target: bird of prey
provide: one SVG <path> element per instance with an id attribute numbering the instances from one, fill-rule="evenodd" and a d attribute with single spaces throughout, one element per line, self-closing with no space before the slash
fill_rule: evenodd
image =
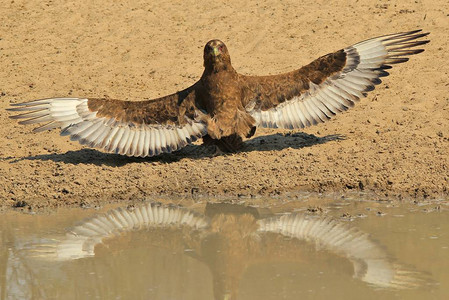
<path id="1" fill-rule="evenodd" d="M 204 215 L 182 207 L 155 203 L 148 203 L 135 206 L 130 209 L 118 208 L 83 221 L 68 230 L 65 236 L 41 240 L 28 245 L 26 257 L 48 262 L 60 262 L 91 257 L 101 257 L 105 254 L 112 255 L 114 251 L 121 252 L 127 247 L 134 248 L 138 245 L 152 245 L 171 253 L 184 253 L 200 261 L 209 267 L 211 273 L 215 299 L 236 299 L 243 274 L 253 265 L 268 263 L 297 262 L 301 263 L 310 258 L 310 253 L 317 253 L 318 258 L 326 253 L 342 257 L 350 261 L 353 267 L 353 277 L 377 288 L 404 289 L 416 288 L 426 283 L 428 279 L 420 272 L 392 261 L 383 247 L 371 239 L 369 235 L 346 224 L 327 217 L 313 216 L 295 213 L 278 216 L 262 216 L 242 206 L 235 205 L 227 211 L 222 207 L 207 209 Z M 120 269 L 120 279 L 124 275 Z M 132 234 L 139 234 L 134 239 Z"/>
<path id="2" fill-rule="evenodd" d="M 335 115 L 350 108 L 381 82 L 380 78 L 390 74 L 386 71 L 391 65 L 408 61 L 408 56 L 425 51 L 416 47 L 430 42 L 422 38 L 428 35 L 419 30 L 386 35 L 367 40 L 323 56 L 297 70 L 282 74 L 266 76 L 249 76 L 240 74 L 233 68 L 226 44 L 219 40 L 211 40 L 204 46 L 204 71 L 198 82 L 183 90 L 160 98 L 142 101 L 128 101 L 93 98 L 52 98 L 13 104 L 10 110 L 22 112 L 13 119 L 22 119 L 21 124 L 41 123 L 36 132 L 58 128 L 62 128 L 61 135 L 69 135 L 71 139 L 87 146 L 122 155 L 144 157 L 175 151 L 202 137 L 205 144 L 214 144 L 224 151 L 231 152 L 237 151 L 242 145 L 243 138 L 248 138 L 255 134 L 256 127 L 298 129 L 327 121 Z"/>

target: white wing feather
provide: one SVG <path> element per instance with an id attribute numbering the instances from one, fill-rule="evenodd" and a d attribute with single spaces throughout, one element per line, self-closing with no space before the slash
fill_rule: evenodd
<path id="1" fill-rule="evenodd" d="M 429 33 L 420 33 L 421 29 L 409 32 L 393 34 L 370 39 L 345 48 L 346 58 L 346 65 L 344 69 L 330 77 L 319 85 L 309 82 L 310 88 L 307 92 L 287 100 L 275 107 L 267 110 L 255 109 L 253 103 L 248 104 L 248 112 L 254 117 L 257 126 L 272 128 L 286 128 L 290 129 L 307 127 L 328 120 L 337 113 L 345 111 L 361 98 L 366 96 L 366 92 L 373 90 L 375 85 L 381 83 L 380 77 L 390 75 L 384 70 L 391 68 L 390 64 L 401 63 L 409 59 L 405 56 L 421 53 L 423 49 L 414 49 L 414 47 L 425 44 L 429 40 L 417 40 L 425 36 Z"/>
<path id="2" fill-rule="evenodd" d="M 50 98 L 23 103 L 13 104 L 14 108 L 8 110 L 23 113 L 10 118 L 17 119 L 25 119 L 19 124 L 29 124 L 46 123 L 33 130 L 38 132 L 61 127 L 61 135 L 69 135 L 72 141 L 77 141 L 81 144 L 96 148 L 100 148 L 108 152 L 138 157 L 154 156 L 164 152 L 170 152 L 178 150 L 206 134 L 206 128 L 205 124 L 188 119 L 186 125 L 177 127 L 152 124 L 143 124 L 137 126 L 133 123 L 120 122 L 110 118 L 96 116 L 97 112 L 91 112 L 87 106 L 88 99 L 78 98 Z M 180 130 L 187 133 L 179 135 Z"/>

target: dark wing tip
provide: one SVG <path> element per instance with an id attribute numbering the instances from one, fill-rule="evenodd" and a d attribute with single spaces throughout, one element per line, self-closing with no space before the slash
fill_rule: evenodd
<path id="1" fill-rule="evenodd" d="M 390 75 L 391 74 L 386 71 L 383 70 L 386 69 L 391 69 L 392 67 L 388 65 L 383 65 L 377 70 L 376 71 L 376 72 L 379 78 L 380 77 L 386 77 Z"/>
<path id="2" fill-rule="evenodd" d="M 13 107 L 20 106 L 32 106 L 40 104 L 45 100 L 48 100 L 46 99 L 36 99 L 38 100 L 33 100 L 24 102 L 10 103 L 10 106 L 15 106 Z"/>
<path id="3" fill-rule="evenodd" d="M 21 115 L 12 115 L 8 117 L 11 119 L 16 119 L 14 120 L 18 119 L 21 119 L 22 118 Z"/>
<path id="4" fill-rule="evenodd" d="M 381 83 L 382 81 L 378 78 L 374 78 L 370 81 L 375 85 L 377 85 Z"/>
<path id="5" fill-rule="evenodd" d="M 400 33 L 396 35 L 397 37 L 404 36 L 409 36 L 413 35 L 417 37 L 417 38 L 429 35 L 431 33 L 429 32 L 423 32 L 422 33 L 423 29 L 415 29 L 417 30 L 413 30 L 405 32 Z"/>
<path id="6" fill-rule="evenodd" d="M 375 88 L 375 86 L 373 85 L 370 85 L 366 86 L 366 88 L 362 91 L 365 92 L 369 92 L 374 90 Z"/>
<path id="7" fill-rule="evenodd" d="M 27 101 L 29 102 L 22 102 L 14 103 L 10 103 L 10 106 L 15 106 L 13 107 L 20 106 L 24 106 L 30 103 L 32 101 Z"/>
<path id="8" fill-rule="evenodd" d="M 415 45 L 421 45 L 426 44 L 430 42 L 430 40 L 423 40 L 422 41 L 418 41 L 414 42 L 417 44 Z"/>
<path id="9" fill-rule="evenodd" d="M 403 63 L 409 61 L 409 58 L 405 57 L 393 57 L 391 58 L 387 58 L 385 61 L 386 64 L 394 64 Z"/>
<path id="10" fill-rule="evenodd" d="M 425 49 L 416 49 L 412 51 L 407 55 L 412 55 L 421 53 L 425 51 Z"/>
<path id="11" fill-rule="evenodd" d="M 408 35 L 415 34 L 419 32 L 422 32 L 422 29 L 418 29 L 410 31 L 406 32 L 403 32 L 402 35 Z"/>
<path id="12" fill-rule="evenodd" d="M 429 33 L 429 32 L 425 33 L 415 34 L 410 34 L 410 37 L 416 39 L 424 37 L 430 34 Z"/>

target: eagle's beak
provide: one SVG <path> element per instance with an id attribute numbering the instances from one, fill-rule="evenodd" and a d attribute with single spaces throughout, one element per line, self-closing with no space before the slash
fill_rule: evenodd
<path id="1" fill-rule="evenodd" d="M 220 53 L 218 48 L 217 47 L 213 47 L 213 54 L 214 56 L 218 56 L 219 54 Z"/>

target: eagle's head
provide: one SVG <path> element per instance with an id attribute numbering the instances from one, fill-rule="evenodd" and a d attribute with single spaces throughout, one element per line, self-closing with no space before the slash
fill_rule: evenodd
<path id="1" fill-rule="evenodd" d="M 230 57 L 228 50 L 226 46 L 222 41 L 216 39 L 210 41 L 205 45 L 204 50 L 204 66 L 207 70 L 209 68 L 215 71 L 225 70 L 231 66 L 231 62 Z"/>

